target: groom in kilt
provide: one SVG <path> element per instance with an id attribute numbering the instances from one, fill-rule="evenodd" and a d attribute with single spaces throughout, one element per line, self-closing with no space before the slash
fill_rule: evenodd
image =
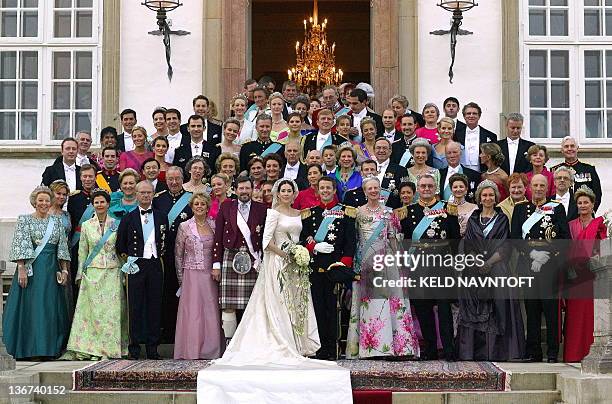
<path id="1" fill-rule="evenodd" d="M 216 220 L 215 240 L 213 251 L 213 275 L 220 273 L 220 307 L 222 311 L 222 326 L 227 339 L 232 337 L 250 297 L 257 278 L 259 267 L 263 259 L 262 240 L 267 211 L 266 205 L 251 200 L 253 184 L 249 177 L 238 177 L 236 191 L 239 200 L 227 200 L 221 205 Z"/>

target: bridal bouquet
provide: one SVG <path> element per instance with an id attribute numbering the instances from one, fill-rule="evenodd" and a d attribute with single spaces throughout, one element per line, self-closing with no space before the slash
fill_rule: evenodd
<path id="1" fill-rule="evenodd" d="M 309 266 L 310 260 L 310 256 L 309 252 L 305 247 L 295 243 L 288 236 L 288 240 L 282 243 L 281 250 L 287 253 L 287 257 L 288 263 L 279 271 L 277 276 L 280 286 L 280 290 L 284 297 L 290 316 L 295 335 L 303 335 L 307 316 L 310 285 L 309 277 L 311 270 Z"/>

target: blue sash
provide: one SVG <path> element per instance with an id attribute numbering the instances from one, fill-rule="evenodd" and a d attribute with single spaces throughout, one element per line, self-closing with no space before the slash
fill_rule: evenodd
<path id="1" fill-rule="evenodd" d="M 82 270 L 85 275 L 87 270 L 87 269 L 93 260 L 100 252 L 105 244 L 111 236 L 111 235 L 117 231 L 118 226 L 117 221 L 111 220 L 109 226 L 104 233 L 101 238 L 96 244 L 91 251 L 84 262 L 82 266 Z"/>
<path id="2" fill-rule="evenodd" d="M 80 228 L 84 221 L 88 220 L 92 217 L 94 213 L 94 209 L 92 204 L 90 203 L 87 207 L 85 211 L 83 213 L 78 223 L 78 224 L 77 228 L 81 229 Z M 75 232 L 71 240 L 71 247 L 73 247 L 77 245 L 79 241 L 80 237 L 80 230 L 76 231 Z"/>
<path id="3" fill-rule="evenodd" d="M 384 203 L 386 204 L 391 193 L 391 191 L 387 189 L 381 188 L 380 191 L 381 198 Z"/>
<path id="4" fill-rule="evenodd" d="M 534 225 L 546 215 L 541 209 L 537 209 L 522 225 L 522 238 L 524 239 Z M 541 206 L 544 207 L 551 207 L 554 209 L 560 203 L 551 201 Z"/>
<path id="5" fill-rule="evenodd" d="M 35 248 L 33 258 L 26 260 L 25 264 L 27 271 L 27 276 L 32 276 L 33 274 L 32 264 L 37 258 L 47 244 L 52 234 L 54 228 L 55 222 L 55 218 L 51 216 L 48 217 L 49 220 L 43 237 L 39 245 Z"/>
<path id="6" fill-rule="evenodd" d="M 348 115 L 350 110 L 348 107 L 342 107 L 336 114 L 335 112 L 335 117 L 338 117 L 342 115 Z"/>
<path id="7" fill-rule="evenodd" d="M 448 183 L 445 187 L 443 191 L 442 199 L 447 200 L 449 200 L 452 193 L 450 187 L 450 183 Z M 463 173 L 462 167 L 463 166 L 459 165 L 459 169 L 457 173 Z M 447 175 L 448 177 L 448 173 L 447 171 Z"/>
<path id="8" fill-rule="evenodd" d="M 416 241 L 420 240 L 423 235 L 435 218 L 436 217 L 431 217 L 424 215 L 413 232 L 412 237 L 412 241 Z M 435 210 L 442 209 L 444 205 L 444 201 L 438 201 L 430 210 Z"/>
<path id="9" fill-rule="evenodd" d="M 142 258 L 140 257 L 128 256 L 125 264 L 121 267 L 121 271 L 127 274 L 133 274 L 138 273 L 140 269 L 136 263 L 137 259 Z M 149 223 L 145 224 L 143 228 L 143 232 L 144 242 L 146 242 L 150 236 L 154 229 L 154 220 L 150 220 Z"/>
<path id="10" fill-rule="evenodd" d="M 191 192 L 185 192 L 173 206 L 169 212 L 168 215 L 169 227 L 171 227 L 176 219 L 183 210 L 187 205 L 192 194 Z"/>
<path id="11" fill-rule="evenodd" d="M 322 145 L 320 149 L 318 150 L 322 152 L 324 147 L 325 147 L 332 144 L 332 134 L 330 133 L 329 132 L 328 137 Z M 315 140 L 316 142 L 316 138 L 315 136 Z"/>
<path id="12" fill-rule="evenodd" d="M 494 219 L 490 221 L 483 231 L 483 234 L 485 238 L 486 238 L 492 229 L 496 221 L 498 216 L 496 215 Z"/>
<path id="13" fill-rule="evenodd" d="M 385 220 L 381 218 L 381 220 L 361 249 L 357 251 L 355 258 L 355 272 L 360 273 L 361 271 L 361 266 L 362 260 L 366 253 L 372 246 L 375 240 L 379 239 L 381 233 L 384 228 L 385 224 Z"/>
<path id="14" fill-rule="evenodd" d="M 329 227 L 338 216 L 331 214 L 333 215 L 328 215 L 324 217 L 313 239 L 317 242 L 323 242 L 329 230 Z M 329 211 L 337 211 L 342 209 L 338 204 Z"/>
<path id="15" fill-rule="evenodd" d="M 281 149 L 282 145 L 278 143 L 272 143 L 262 152 L 261 157 L 264 157 L 268 155 L 268 154 L 275 153 Z"/>
<path id="16" fill-rule="evenodd" d="M 403 167 L 406 167 L 412 157 L 412 154 L 411 154 L 409 149 L 406 149 L 404 153 L 401 158 L 399 165 Z"/>

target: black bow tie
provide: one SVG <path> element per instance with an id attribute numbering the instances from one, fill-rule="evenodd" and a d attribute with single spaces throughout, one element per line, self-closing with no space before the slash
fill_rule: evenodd
<path id="1" fill-rule="evenodd" d="M 148 209 L 146 210 L 141 210 L 141 215 L 143 215 L 147 214 L 152 213 L 152 209 Z"/>

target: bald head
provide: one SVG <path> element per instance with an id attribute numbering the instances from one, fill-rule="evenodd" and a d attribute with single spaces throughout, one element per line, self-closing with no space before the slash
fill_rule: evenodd
<path id="1" fill-rule="evenodd" d="M 136 196 L 140 207 L 144 209 L 149 209 L 151 205 L 152 197 L 153 199 L 154 188 L 151 182 L 144 180 L 139 182 L 136 186 Z"/>
<path id="2" fill-rule="evenodd" d="M 544 175 L 540 174 L 535 174 L 532 178 L 530 182 L 532 197 L 533 201 L 538 201 L 545 200 L 547 195 L 548 185 L 548 180 Z"/>
<path id="3" fill-rule="evenodd" d="M 461 154 L 461 146 L 458 142 L 451 141 L 446 145 L 445 154 L 449 166 L 454 168 L 460 164 Z"/>

